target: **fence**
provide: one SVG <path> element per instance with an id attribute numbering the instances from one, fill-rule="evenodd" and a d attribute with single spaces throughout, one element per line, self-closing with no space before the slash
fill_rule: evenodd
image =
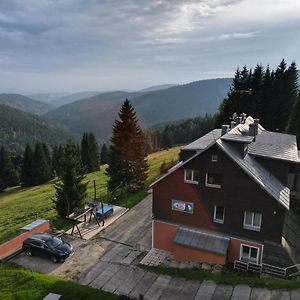
<path id="1" fill-rule="evenodd" d="M 278 277 L 285 278 L 289 278 L 296 277 L 300 275 L 300 264 L 295 265 L 284 268 L 262 263 L 263 264 L 258 264 L 250 262 L 244 262 L 239 260 L 235 260 L 234 263 L 234 269 L 243 271 L 248 272 L 252 272 L 262 274 L 266 274 Z"/>

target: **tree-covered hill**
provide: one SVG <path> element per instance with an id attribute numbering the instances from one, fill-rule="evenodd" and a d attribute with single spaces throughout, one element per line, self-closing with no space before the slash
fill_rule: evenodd
<path id="1" fill-rule="evenodd" d="M 41 140 L 52 146 L 68 140 L 72 136 L 68 132 L 51 124 L 40 117 L 5 105 L 0 105 L 0 146 L 4 146 L 8 149 L 19 151 L 23 150 L 27 143 L 33 145 L 37 140 Z"/>
<path id="2" fill-rule="evenodd" d="M 55 122 L 59 122 L 73 132 L 81 134 L 87 131 L 93 131 L 97 137 L 104 140 L 108 139 L 111 133 L 111 128 L 113 123 L 116 118 L 122 102 L 127 98 L 130 100 L 138 114 L 142 127 L 149 127 L 156 124 L 168 121 L 172 121 L 180 119 L 184 119 L 216 112 L 220 103 L 227 93 L 232 79 L 225 78 L 221 79 L 202 80 L 183 85 L 179 85 L 165 89 L 146 92 L 135 92 L 131 93 L 122 91 L 118 92 L 103 93 L 87 99 L 83 99 L 58 108 L 49 112 L 44 116 Z"/>
<path id="3" fill-rule="evenodd" d="M 52 106 L 46 103 L 38 101 L 22 95 L 18 94 L 0 94 L 0 104 L 6 105 L 20 110 L 38 115 L 40 115 L 44 114 L 53 108 L 52 107 Z"/>

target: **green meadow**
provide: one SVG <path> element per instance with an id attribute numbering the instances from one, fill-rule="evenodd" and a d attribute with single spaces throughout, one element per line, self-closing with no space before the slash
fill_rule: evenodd
<path id="1" fill-rule="evenodd" d="M 54 186 L 57 178 L 48 183 L 34 187 L 27 188 L 17 187 L 11 188 L 0 194 L 0 244 L 15 236 L 20 232 L 20 228 L 28 224 L 37 219 L 41 218 L 50 220 L 51 225 L 57 229 L 66 229 L 70 227 L 70 222 L 59 217 L 56 212 L 52 200 L 55 194 Z M 147 195 L 148 185 L 158 177 L 161 163 L 179 159 L 177 158 L 181 147 L 176 147 L 171 149 L 153 153 L 148 156 L 149 170 L 146 184 L 146 188 L 138 192 L 129 194 L 128 199 L 128 207 L 131 208 L 140 201 Z M 107 199 L 107 177 L 105 173 L 106 166 L 102 165 L 99 171 L 87 174 L 85 179 L 88 183 L 88 190 L 86 202 L 88 202 L 94 198 L 94 179 L 96 183 L 97 198 L 103 199 Z M 118 204 L 125 207 L 125 199 L 121 199 Z"/>

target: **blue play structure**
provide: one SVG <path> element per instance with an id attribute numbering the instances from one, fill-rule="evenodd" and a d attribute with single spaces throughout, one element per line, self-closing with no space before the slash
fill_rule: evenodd
<path id="1" fill-rule="evenodd" d="M 100 218 L 105 218 L 113 214 L 113 210 L 114 211 L 112 206 L 107 204 L 104 204 L 102 209 L 100 206 L 100 208 L 96 210 L 96 216 Z"/>

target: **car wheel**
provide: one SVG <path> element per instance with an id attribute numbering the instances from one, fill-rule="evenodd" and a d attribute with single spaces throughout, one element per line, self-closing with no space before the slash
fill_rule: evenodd
<path id="1" fill-rule="evenodd" d="M 30 256 L 28 257 L 33 256 L 32 250 L 28 248 L 25 250 L 25 255 Z"/>
<path id="2" fill-rule="evenodd" d="M 51 256 L 51 261 L 54 263 L 58 263 L 59 261 L 58 257 L 54 255 Z"/>

